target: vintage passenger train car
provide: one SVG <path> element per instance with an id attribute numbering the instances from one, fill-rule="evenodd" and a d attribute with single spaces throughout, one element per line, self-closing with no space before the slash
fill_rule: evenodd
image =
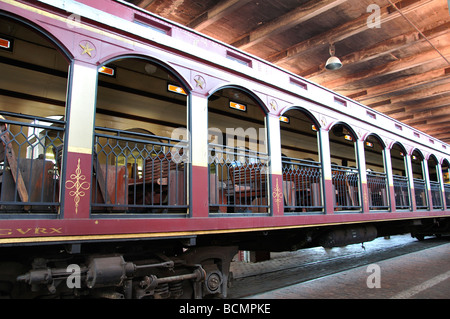
<path id="1" fill-rule="evenodd" d="M 54 0 L 26 1 L 0 0 L 0 295 L 4 297 L 83 296 L 117 298 L 164 298 L 226 296 L 230 261 L 239 249 L 274 251 L 297 249 L 321 245 L 329 247 L 371 240 L 379 236 L 408 232 L 418 237 L 447 232 L 449 228 L 450 186 L 449 182 L 450 146 L 373 110 L 250 55 L 120 1 Z"/>

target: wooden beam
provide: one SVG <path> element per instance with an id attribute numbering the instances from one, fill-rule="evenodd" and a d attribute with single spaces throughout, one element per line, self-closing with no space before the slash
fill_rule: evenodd
<path id="1" fill-rule="evenodd" d="M 444 122 L 450 121 L 450 114 L 446 113 L 448 114 L 437 116 L 439 115 L 434 115 L 421 118 L 417 118 L 409 120 L 405 120 L 404 123 L 412 126 L 416 125 L 420 125 L 417 123 L 424 121 L 425 119 L 425 124 L 430 127 L 427 128 L 430 129 L 432 125 L 440 125 L 435 129 L 439 128 L 440 130 L 441 126 L 440 127 L 441 123 L 446 123 Z"/>
<path id="2" fill-rule="evenodd" d="M 367 18 L 373 13 L 366 13 L 355 19 L 319 35 L 313 37 L 267 58 L 269 62 L 280 64 L 312 50 L 320 46 L 328 46 L 330 41 L 336 43 L 367 30 Z M 402 5 L 402 12 L 405 14 L 418 9 L 432 2 L 432 0 L 418 0 L 414 1 L 408 1 L 408 5 L 404 7 Z M 380 22 L 384 23 L 402 16 L 396 11 L 389 13 L 390 5 L 380 8 Z M 399 1 L 406 3 L 406 1 Z"/>
<path id="3" fill-rule="evenodd" d="M 450 125 L 450 119 L 447 118 L 447 119 L 435 124 L 426 123 L 424 124 L 418 124 L 414 126 L 417 129 L 433 137 L 437 138 L 441 140 L 450 138 L 450 133 L 442 130 L 441 127 L 446 126 L 444 127 L 449 127 Z"/>
<path id="4" fill-rule="evenodd" d="M 292 10 L 286 14 L 275 19 L 257 28 L 234 41 L 230 44 L 240 49 L 244 50 L 261 42 L 270 37 L 278 34 L 294 27 L 297 25 L 312 19 L 323 13 L 340 5 L 347 0 L 312 0 L 307 3 L 300 6 Z"/>
<path id="5" fill-rule="evenodd" d="M 384 111 L 383 113 L 389 116 L 393 116 L 394 114 L 403 113 L 407 110 L 403 107 L 399 107 L 401 108 L 394 108 L 396 109 L 391 108 L 387 111 Z"/>
<path id="6" fill-rule="evenodd" d="M 444 81 L 440 81 L 438 85 L 430 85 L 420 89 L 421 90 L 412 90 L 403 92 L 401 95 L 394 95 L 389 98 L 391 107 L 398 105 L 404 105 L 404 103 L 411 103 L 412 100 L 415 103 L 421 103 L 418 101 L 416 102 L 416 100 L 426 99 L 430 99 L 435 97 L 438 98 L 442 96 L 448 96 L 450 93 L 450 78 L 446 78 Z M 369 104 L 367 105 L 373 107 L 378 110 L 379 105 L 371 106 L 375 104 Z"/>
<path id="7" fill-rule="evenodd" d="M 384 76 L 408 70 L 417 67 L 434 63 L 440 67 L 449 65 L 445 61 L 435 50 L 432 48 L 424 52 L 406 57 L 377 67 L 365 70 L 356 74 L 350 74 L 331 81 L 319 84 L 330 89 L 338 91 L 340 89 L 346 89 L 346 87 L 350 87 L 354 84 L 358 85 L 360 81 L 371 79 L 371 80 L 377 77 Z M 450 58 L 450 47 L 446 46 L 440 48 L 442 53 Z"/>
<path id="8" fill-rule="evenodd" d="M 431 112 L 450 106 L 450 101 L 449 96 L 450 94 L 446 94 L 448 95 L 438 98 L 433 98 L 424 103 L 414 103 L 414 101 L 411 105 L 405 104 L 409 111 L 412 111 L 416 113 L 426 112 L 433 111 Z"/>
<path id="9" fill-rule="evenodd" d="M 437 84 L 442 81 L 447 81 L 450 77 L 449 71 L 450 67 L 445 67 L 415 75 L 403 77 L 400 79 L 378 85 L 368 87 L 364 90 L 365 94 L 360 93 L 360 90 L 356 90 L 348 92 L 345 92 L 345 95 L 361 103 L 370 103 L 376 99 L 386 99 L 386 97 L 394 95 L 406 90 L 419 89 L 423 86 L 433 84 Z"/>
<path id="10" fill-rule="evenodd" d="M 145 9 L 147 9 L 148 6 L 152 4 L 155 0 L 141 0 L 137 5 L 142 8 Z"/>
<path id="11" fill-rule="evenodd" d="M 414 118 L 414 115 L 410 114 L 408 115 L 400 116 L 396 116 L 396 120 L 400 121 L 406 124 L 406 122 L 404 121 L 409 120 L 410 120 Z"/>
<path id="12" fill-rule="evenodd" d="M 450 135 L 449 132 L 441 128 L 443 126 L 450 126 L 450 121 L 447 120 L 447 121 L 442 124 L 445 124 L 440 127 L 430 127 L 430 125 L 424 124 L 419 124 L 415 127 L 418 129 L 427 134 L 436 138 L 449 137 L 450 139 Z"/>
<path id="13" fill-rule="evenodd" d="M 366 106 L 376 109 L 374 108 L 382 108 L 380 107 L 391 105 L 391 100 L 389 99 L 385 99 L 387 100 L 384 100 L 376 102 L 370 104 L 366 104 Z"/>
<path id="14" fill-rule="evenodd" d="M 201 14 L 191 21 L 187 26 L 196 30 L 200 31 L 206 28 L 232 12 L 237 11 L 241 7 L 247 4 L 251 0 L 224 0 L 226 1 L 221 1 L 217 3 L 214 7 Z"/>
<path id="15" fill-rule="evenodd" d="M 394 106 L 386 104 L 382 106 L 378 107 L 375 107 L 376 110 L 382 112 L 386 114 L 395 107 L 398 108 L 403 109 L 403 111 L 406 111 L 406 107 L 407 107 L 409 111 L 415 111 L 419 112 L 424 111 L 429 109 L 438 108 L 444 106 L 445 106 L 450 103 L 449 97 L 447 96 L 443 96 L 445 97 L 437 97 L 426 102 L 421 103 L 417 103 L 414 101 L 410 103 L 404 103 L 400 105 L 402 106 L 394 105 Z"/>
<path id="16" fill-rule="evenodd" d="M 450 138 L 450 133 L 448 131 L 442 130 L 435 130 L 437 131 L 433 131 L 431 136 L 436 137 L 434 138 L 441 139 L 439 140 L 445 139 L 449 140 Z M 450 121 L 448 121 L 447 124 L 447 126 L 450 126 Z"/>
<path id="17" fill-rule="evenodd" d="M 447 118 L 450 118 L 450 105 L 446 105 L 448 106 L 444 106 L 427 111 L 421 112 L 414 112 L 410 113 L 411 119 L 400 120 L 404 122 L 409 125 L 417 121 L 426 120 L 428 124 L 437 119 L 440 120 Z M 450 129 L 449 132 L 450 134 Z"/>
<path id="18" fill-rule="evenodd" d="M 364 63 L 391 53 L 400 50 L 404 49 L 413 44 L 415 45 L 427 41 L 417 31 L 413 31 L 391 38 L 359 51 L 351 53 L 339 58 L 346 68 L 357 64 Z M 319 66 L 299 74 L 315 82 L 324 82 L 328 78 L 339 77 L 340 75 L 329 71 L 325 69 L 325 62 Z M 443 36 L 448 37 L 448 31 L 450 28 L 450 22 L 441 23 L 440 20 L 438 25 L 430 26 L 425 30 L 423 32 L 429 40 Z"/>

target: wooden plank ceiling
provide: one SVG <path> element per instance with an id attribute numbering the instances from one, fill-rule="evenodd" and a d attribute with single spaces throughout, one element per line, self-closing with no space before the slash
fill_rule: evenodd
<path id="1" fill-rule="evenodd" d="M 447 0 L 234 0 L 127 0 L 131 3 L 163 17 L 187 26 L 266 60 L 373 108 L 445 142 L 450 143 L 450 15 Z M 325 62 L 329 56 L 329 44 L 334 43 L 336 54 L 344 65 L 340 70 L 329 71 L 325 69 Z"/>

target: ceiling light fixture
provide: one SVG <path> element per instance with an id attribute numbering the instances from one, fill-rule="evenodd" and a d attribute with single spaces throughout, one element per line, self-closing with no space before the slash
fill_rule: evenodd
<path id="1" fill-rule="evenodd" d="M 336 70 L 341 68 L 342 67 L 342 63 L 339 58 L 338 59 L 335 55 L 335 48 L 333 44 L 330 44 L 329 50 L 330 56 L 326 62 L 325 67 L 326 69 L 331 70 Z"/>

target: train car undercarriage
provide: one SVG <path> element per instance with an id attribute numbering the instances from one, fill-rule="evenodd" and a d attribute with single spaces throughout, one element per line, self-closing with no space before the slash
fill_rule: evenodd
<path id="1" fill-rule="evenodd" d="M 448 219 L 441 218 L 353 225 L 345 225 L 286 230 L 223 234 L 219 236 L 200 236 L 191 241 L 192 246 L 186 245 L 186 241 L 171 239 L 159 241 L 72 244 L 48 246 L 11 247 L 3 248 L 0 264 L 0 298 L 85 298 L 126 299 L 184 299 L 227 298 L 227 288 L 232 284 L 231 261 L 239 250 L 272 251 L 295 250 L 319 246 L 329 248 L 370 241 L 378 237 L 411 232 L 412 236 L 422 240 L 424 236 L 445 234 L 450 232 L 450 223 Z"/>
<path id="2" fill-rule="evenodd" d="M 182 249 L 177 243 L 171 242 L 174 246 L 166 251 L 149 249 L 141 245 L 107 245 L 109 249 L 98 249 L 98 245 L 84 244 L 82 252 L 76 253 L 70 252 L 72 246 L 56 246 L 37 253 L 35 248 L 9 257 L 4 255 L 0 264 L 0 297 L 5 298 L 61 298 L 148 299 L 198 299 L 214 297 L 226 298 L 229 278 L 229 266 L 233 257 L 237 252 L 237 247 L 205 247 Z M 29 252 L 33 258 L 20 258 L 19 255 L 27 256 Z"/>

